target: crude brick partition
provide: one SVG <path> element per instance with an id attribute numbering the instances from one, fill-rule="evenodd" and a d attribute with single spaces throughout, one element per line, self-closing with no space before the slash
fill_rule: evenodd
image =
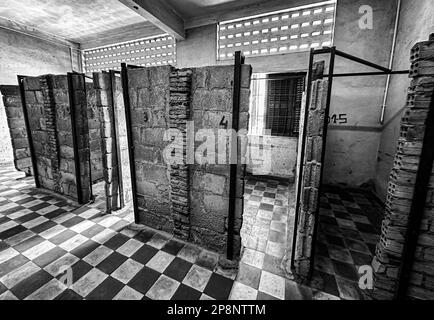
<path id="1" fill-rule="evenodd" d="M 99 182 L 97 181 L 103 180 L 103 166 L 102 162 L 101 139 L 100 111 L 97 104 L 96 95 L 96 89 L 94 89 L 93 83 L 86 83 L 86 95 L 88 110 L 87 114 L 88 118 L 89 134 L 90 154 L 92 183 Z"/>
<path id="2" fill-rule="evenodd" d="M 3 98 L 3 104 L 5 108 L 6 116 L 12 144 L 14 163 L 16 169 L 26 173 L 26 175 L 31 175 L 33 170 L 31 160 L 27 134 L 24 121 L 24 117 L 21 99 L 19 86 L 5 85 L 0 87 Z"/>
<path id="3" fill-rule="evenodd" d="M 310 272 L 311 264 L 313 240 L 315 227 L 315 216 L 319 203 L 319 193 L 321 169 L 323 162 L 322 156 L 323 144 L 323 129 L 327 96 L 328 80 L 317 80 L 312 82 L 312 88 L 308 113 L 308 118 L 306 136 L 305 157 L 303 165 L 303 169 L 302 182 L 300 190 L 301 193 L 298 225 L 297 232 L 295 258 L 294 262 L 296 275 L 302 279 L 307 278 Z"/>
<path id="4" fill-rule="evenodd" d="M 190 232 L 190 170 L 189 165 L 185 163 L 187 151 L 187 136 L 186 132 L 187 126 L 187 122 L 190 118 L 191 88 L 192 74 L 192 70 L 186 69 L 184 70 L 174 70 L 170 75 L 170 98 L 169 121 L 169 125 L 171 129 L 179 129 L 182 133 L 182 144 L 175 150 L 175 154 L 179 154 L 181 157 L 176 164 L 171 164 L 170 169 L 170 173 L 171 209 L 174 226 L 173 233 L 178 237 L 185 240 L 189 240 Z"/>
<path id="5" fill-rule="evenodd" d="M 230 129 L 232 121 L 234 66 L 219 66 L 178 70 L 170 67 L 155 67 L 128 70 L 129 88 L 133 126 L 134 150 L 136 169 L 140 223 L 169 232 L 182 239 L 193 242 L 222 254 L 226 253 L 230 173 L 228 140 L 224 140 L 226 163 L 217 164 L 217 151 L 207 150 L 204 144 L 218 147 L 218 137 L 219 129 Z M 241 245 L 240 231 L 242 222 L 243 165 L 239 164 L 237 181 L 234 253 L 239 256 Z M 251 66 L 243 66 L 240 111 L 240 129 L 247 131 L 250 88 Z M 164 139 L 166 129 L 178 129 L 182 134 L 182 143 L 172 144 L 173 153 L 177 155 L 176 150 L 184 150 L 179 155 L 183 161 L 176 164 L 164 162 L 164 152 L 171 141 Z M 195 159 L 195 152 L 203 155 L 216 156 L 208 163 L 192 163 Z M 197 134 L 201 128 L 215 135 L 215 142 L 206 142 L 206 138 Z"/>
<path id="6" fill-rule="evenodd" d="M 109 213 L 113 210 L 118 210 L 120 205 L 118 196 L 119 194 L 119 183 L 117 171 L 118 164 L 114 134 L 113 103 L 111 88 L 110 77 L 109 73 L 93 73 L 93 85 L 96 97 L 96 106 L 99 117 L 101 148 L 103 178 L 105 182 L 106 208 L 106 212 Z"/>
<path id="7" fill-rule="evenodd" d="M 38 77 L 24 77 L 24 85 L 26 104 L 29 116 L 30 132 L 32 136 L 38 171 L 38 177 L 41 187 L 77 200 L 78 199 L 76 179 L 75 161 L 79 161 L 81 176 L 83 202 L 88 201 L 90 196 L 89 155 L 86 96 L 85 96 L 84 84 L 79 75 L 73 75 L 75 106 L 70 106 L 67 77 L 63 75 L 46 75 Z M 77 158 L 74 153 L 74 141 L 72 129 L 71 107 L 75 110 L 77 117 L 77 134 L 76 139 L 78 146 Z"/>
<path id="8" fill-rule="evenodd" d="M 411 51 L 411 63 L 410 76 L 412 80 L 408 90 L 407 102 L 402 116 L 400 134 L 393 168 L 391 172 L 387 198 L 385 218 L 382 223 L 382 233 L 372 264 L 374 271 L 374 289 L 371 296 L 376 299 L 392 299 L 397 288 L 399 268 L 402 259 L 404 239 L 408 225 L 408 218 L 414 193 L 414 188 L 421 154 L 427 116 L 433 96 L 434 86 L 434 38 L 429 41 L 422 42 L 415 45 Z M 416 231 L 419 235 L 418 242 L 414 257 L 407 297 L 415 299 L 434 299 L 434 169 L 433 169 L 421 225 Z"/>
<path id="9" fill-rule="evenodd" d="M 171 233 L 173 232 L 173 219 L 171 213 L 171 204 L 170 199 L 171 193 L 169 168 L 163 158 L 163 151 L 169 142 L 163 140 L 165 131 L 169 128 L 170 86 L 170 74 L 172 70 L 170 66 L 148 68 L 128 69 L 128 86 L 132 119 L 132 125 L 134 145 L 134 155 L 136 170 L 137 194 L 137 199 L 139 210 L 139 220 L 142 224 Z"/>

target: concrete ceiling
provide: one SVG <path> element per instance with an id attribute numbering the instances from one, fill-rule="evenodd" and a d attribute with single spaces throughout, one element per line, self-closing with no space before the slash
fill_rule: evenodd
<path id="1" fill-rule="evenodd" d="M 36 28 L 44 32 L 48 33 L 76 42 L 88 41 L 90 35 L 105 33 L 110 30 L 121 28 L 145 22 L 144 18 L 135 12 L 125 6 L 117 0 L 8 0 L 0 0 L 0 17 L 21 23 L 27 26 Z"/>
<path id="2" fill-rule="evenodd" d="M 201 16 L 210 15 L 226 10 L 234 10 L 246 6 L 254 4 L 267 2 L 268 1 L 260 0 L 165 0 L 186 20 L 191 19 L 195 17 Z"/>

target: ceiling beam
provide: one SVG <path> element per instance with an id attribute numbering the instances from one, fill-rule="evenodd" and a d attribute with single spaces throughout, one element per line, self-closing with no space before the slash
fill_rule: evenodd
<path id="1" fill-rule="evenodd" d="M 144 22 L 109 30 L 90 35 L 82 39 L 80 43 L 82 50 L 91 49 L 99 47 L 106 46 L 129 41 L 160 35 L 166 33 L 160 29 L 150 22 Z"/>
<path id="2" fill-rule="evenodd" d="M 39 30 L 39 29 L 27 26 L 23 24 L 1 17 L 0 18 L 0 28 L 1 28 L 16 32 L 48 42 L 72 48 L 77 50 L 80 49 L 80 45 L 78 43 L 70 41 L 64 38 L 47 33 Z"/>
<path id="3" fill-rule="evenodd" d="M 270 12 L 301 6 L 314 4 L 315 3 L 327 1 L 328 0 L 299 0 L 295 1 L 275 0 L 262 1 L 258 0 L 259 1 L 248 4 L 242 1 L 230 2 L 224 3 L 213 8 L 212 12 L 185 20 L 185 29 L 189 29 L 211 24 L 214 24 L 222 21 L 236 19 L 248 16 L 251 16 L 259 14 L 264 14 Z"/>
<path id="4" fill-rule="evenodd" d="M 179 40 L 185 40 L 185 33 L 184 20 L 176 13 L 174 9 L 169 6 L 165 1 L 157 0 L 118 0 L 122 3 L 145 18 L 159 28 Z"/>

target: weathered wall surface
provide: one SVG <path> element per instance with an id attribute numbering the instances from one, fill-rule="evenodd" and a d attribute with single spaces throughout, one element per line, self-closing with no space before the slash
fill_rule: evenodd
<path id="1" fill-rule="evenodd" d="M 44 41 L 6 29 L 0 28 L 0 63 L 1 67 L 0 80 L 0 84 L 5 85 L 17 85 L 17 75 L 25 75 L 34 76 L 42 74 L 55 73 L 63 73 L 72 70 L 69 48 L 65 46 L 51 43 Z M 0 161 L 13 161 L 12 148 L 10 142 L 10 136 L 8 128 L 2 99 L 0 99 L 0 140 L 5 142 L 0 145 Z M 76 56 L 73 60 L 75 64 L 77 63 Z M 78 66 L 74 65 L 74 69 L 79 70 Z"/>
<path id="2" fill-rule="evenodd" d="M 117 158 L 116 143 L 114 132 L 113 105 L 112 92 L 110 75 L 106 73 L 93 73 L 93 87 L 95 90 L 97 111 L 99 116 L 98 123 L 100 127 L 101 150 L 102 164 L 101 162 L 103 176 L 105 182 L 106 212 L 109 213 L 113 210 L 120 208 L 119 195 L 119 180 L 117 167 L 119 163 Z"/>
<path id="3" fill-rule="evenodd" d="M 129 90 L 132 118 L 134 149 L 137 183 L 137 198 L 139 208 L 140 222 L 146 225 L 169 232 L 173 232 L 173 222 L 170 209 L 170 180 L 168 167 L 163 158 L 163 151 L 168 143 L 163 140 L 165 130 L 169 129 L 168 122 L 170 95 L 170 82 L 169 77 L 171 70 L 170 66 L 161 67 L 134 69 L 128 69 Z"/>
<path id="4" fill-rule="evenodd" d="M 306 131 L 306 138 L 304 166 L 302 179 L 299 215 L 294 262 L 296 272 L 298 277 L 305 278 L 310 274 L 311 262 L 316 225 L 315 217 L 319 203 L 319 195 L 321 172 L 324 164 L 323 153 L 324 122 L 328 84 L 328 80 L 318 80 L 312 82 L 312 88 L 309 107 Z"/>
<path id="5" fill-rule="evenodd" d="M 0 91 L 3 96 L 3 104 L 5 108 L 7 120 L 5 124 L 9 129 L 9 133 L 11 138 L 14 163 L 17 170 L 22 171 L 29 175 L 31 174 L 33 169 L 30 156 L 30 152 L 27 137 L 27 133 L 25 127 L 24 117 L 19 86 L 5 85 L 7 86 L 0 86 Z M 1 140 L 2 142 L 2 147 L 4 151 L 9 145 L 9 136 Z"/>
<path id="6" fill-rule="evenodd" d="M 87 107 L 84 84 L 79 75 L 74 75 L 72 81 L 74 88 L 74 104 L 70 106 L 70 98 L 68 92 L 68 84 L 67 77 L 62 75 L 46 75 L 38 77 L 25 77 L 24 82 L 25 98 L 29 117 L 30 131 L 32 136 L 36 159 L 38 172 L 37 178 L 43 188 L 65 195 L 74 199 L 78 199 L 76 175 L 76 161 L 79 162 L 83 201 L 88 201 L 90 194 L 88 125 L 87 124 Z M 73 107 L 76 115 L 76 137 L 73 136 L 71 109 Z M 74 138 L 77 144 L 78 154 L 74 154 Z"/>
<path id="7" fill-rule="evenodd" d="M 226 253 L 227 233 L 227 219 L 229 207 L 229 189 L 230 175 L 228 137 L 224 134 L 222 144 L 225 149 L 217 149 L 219 129 L 226 129 L 221 124 L 223 117 L 230 129 L 232 122 L 234 66 L 221 66 L 189 69 L 174 69 L 167 67 L 128 69 L 129 87 L 133 126 L 134 150 L 140 223 L 173 233 L 177 236 L 209 248 L 220 253 Z M 249 91 L 251 71 L 250 66 L 243 66 L 242 71 L 241 112 L 239 128 L 247 130 L 248 124 Z M 234 250 L 235 256 L 239 255 L 241 242 L 240 235 L 242 220 L 242 187 L 243 165 L 238 165 L 237 193 Z M 165 161 L 163 152 L 170 142 L 175 155 L 182 161 L 177 163 L 170 163 Z M 164 135 L 168 128 L 180 130 L 182 137 L 180 142 L 171 143 Z M 219 150 L 226 156 L 226 163 L 218 164 L 217 154 Z M 191 120 L 194 130 L 187 132 L 187 120 Z M 187 149 L 187 141 L 192 141 L 194 150 Z M 186 160 L 191 156 L 194 164 Z"/>
<path id="8" fill-rule="evenodd" d="M 400 122 L 408 86 L 410 81 L 406 75 L 392 75 L 389 93 L 387 97 L 387 104 L 384 128 L 381 134 L 381 138 L 378 155 L 378 160 L 376 168 L 376 178 L 375 180 L 377 192 L 384 200 L 386 197 L 389 175 L 392 168 L 400 126 Z M 434 7 L 431 0 L 426 0 L 414 1 L 408 0 L 403 0 L 402 5 L 396 45 L 396 52 L 394 57 L 393 70 L 407 70 L 409 67 L 409 53 L 414 44 L 427 38 L 429 34 L 434 32 Z"/>
<path id="9" fill-rule="evenodd" d="M 264 171 L 263 174 L 275 177 L 285 178 L 291 180 L 295 179 L 295 173 L 297 150 L 298 138 L 292 137 L 286 137 L 272 136 L 268 138 L 271 144 L 270 146 L 271 154 L 271 163 L 270 170 Z M 254 163 L 260 163 L 261 157 L 257 154 L 253 163 L 249 163 L 247 167 L 247 172 L 253 174 L 257 171 Z M 260 140 L 253 138 L 250 145 L 254 147 L 259 147 L 259 143 L 253 143 Z M 255 156 L 254 152 L 252 156 Z"/>
<path id="10" fill-rule="evenodd" d="M 324 181 L 328 183 L 343 183 L 354 187 L 374 180 L 377 154 L 381 131 L 379 120 L 386 77 L 370 78 L 358 78 L 336 79 L 334 87 L 330 114 L 347 119 L 346 121 L 337 121 L 329 126 Z M 378 1 L 370 0 L 338 0 L 336 16 L 335 44 L 340 50 L 381 65 L 387 66 L 389 60 L 397 0 Z M 187 40 L 178 42 L 177 47 L 177 67 L 227 64 L 233 62 L 229 61 L 221 62 L 216 60 L 216 24 L 187 30 Z M 254 73 L 262 73 L 306 71 L 308 66 L 308 52 L 277 55 L 269 57 L 247 57 L 245 62 L 252 65 Z M 370 30 L 360 30 L 359 25 L 359 8 L 363 5 L 369 5 L 373 8 L 374 16 L 374 28 Z M 335 72 L 372 71 L 372 69 L 359 66 L 355 63 L 338 58 Z M 297 1 L 287 6 L 294 7 L 305 2 Z"/>
<path id="11" fill-rule="evenodd" d="M 219 164 L 215 153 L 210 159 L 214 159 L 214 163 L 195 164 L 191 168 L 191 213 L 192 237 L 194 241 L 222 253 L 226 251 L 227 231 L 227 219 L 229 207 L 229 192 L 230 170 L 229 164 Z M 232 120 L 234 67 L 230 66 L 195 68 L 193 73 L 192 92 L 192 117 L 195 133 L 200 129 L 204 129 L 215 135 L 216 139 L 207 143 L 219 147 L 218 138 L 218 129 L 225 129 L 221 124 L 223 119 L 229 122 L 228 128 L 231 128 Z M 244 66 L 242 74 L 242 88 L 240 108 L 240 119 L 239 128 L 247 130 L 248 126 L 248 115 L 250 87 L 250 66 Z M 241 199 L 237 199 L 235 243 L 238 247 L 233 251 L 237 254 L 240 250 L 240 232 L 242 221 Z M 238 197 L 243 191 L 241 184 L 242 166 L 238 167 Z M 197 150 L 206 141 L 197 136 L 195 145 Z M 229 150 L 222 153 L 228 158 Z M 215 149 L 220 153 L 221 149 Z"/>
<path id="12" fill-rule="evenodd" d="M 89 133 L 90 155 L 91 167 L 91 177 L 93 183 L 103 179 L 103 167 L 102 163 L 101 140 L 100 115 L 99 109 L 97 105 L 96 89 L 94 89 L 93 83 L 86 83 L 86 95 L 88 111 L 87 115 L 88 119 Z"/>
<path id="13" fill-rule="evenodd" d="M 389 179 L 385 218 L 382 223 L 382 232 L 380 242 L 377 246 L 376 255 L 372 263 L 375 273 L 375 286 L 373 294 L 376 299 L 391 299 L 397 289 L 398 278 L 400 266 L 404 254 L 412 254 L 412 263 L 407 296 L 416 299 L 434 299 L 434 271 L 433 267 L 434 259 L 434 221 L 433 182 L 434 173 L 431 173 L 431 178 L 421 224 L 411 231 L 417 232 L 419 236 L 415 252 L 403 252 L 409 220 L 413 198 L 416 196 L 415 191 L 416 178 L 421 161 L 422 148 L 425 138 L 425 130 L 427 119 L 433 115 L 434 83 L 434 37 L 431 41 L 418 43 L 411 52 L 412 59 L 411 74 L 412 82 L 408 89 L 406 103 L 400 125 L 400 133 L 392 170 Z"/>

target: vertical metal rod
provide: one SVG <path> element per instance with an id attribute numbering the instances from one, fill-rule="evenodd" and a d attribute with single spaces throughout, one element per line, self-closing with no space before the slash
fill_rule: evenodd
<path id="1" fill-rule="evenodd" d="M 298 183 L 297 184 L 296 204 L 294 221 L 293 234 L 292 248 L 291 257 L 291 268 L 295 268 L 294 259 L 295 259 L 296 243 L 298 229 L 298 225 L 301 193 L 302 179 L 304 157 L 305 153 L 306 135 L 306 130 L 308 118 L 308 113 L 310 101 L 310 97 L 312 84 L 312 78 L 314 58 L 314 51 L 313 47 L 310 51 L 308 71 L 307 78 L 307 84 L 304 115 L 303 127 L 302 142 L 301 140 L 300 160 L 299 170 L 297 174 Z"/>
<path id="2" fill-rule="evenodd" d="M 431 142 L 434 141 L 434 93 L 433 93 L 427 118 L 425 125 L 425 132 L 421 154 L 414 190 L 412 204 L 411 204 L 404 244 L 403 249 L 403 255 L 398 276 L 398 283 L 394 298 L 397 300 L 402 300 L 406 298 L 410 278 L 411 274 L 411 270 L 417 245 L 420 228 L 423 217 L 428 191 L 429 182 L 432 175 L 432 171 L 434 159 L 434 149 Z"/>
<path id="3" fill-rule="evenodd" d="M 232 140 L 230 150 L 230 160 L 231 158 L 230 170 L 229 205 L 228 218 L 227 247 L 227 259 L 231 260 L 234 258 L 233 253 L 234 233 L 236 198 L 238 155 L 238 142 L 237 133 L 239 129 L 239 122 L 241 87 L 241 77 L 242 65 L 244 62 L 244 55 L 243 57 L 240 50 L 235 53 L 234 78 L 233 101 L 232 126 L 232 130 L 236 132 L 232 136 Z"/>
<path id="4" fill-rule="evenodd" d="M 79 157 L 78 144 L 76 123 L 76 119 L 75 100 L 73 82 L 73 73 L 67 73 L 68 89 L 69 101 L 70 107 L 71 121 L 72 133 L 73 147 L 75 170 L 76 181 L 77 199 L 79 204 L 83 204 L 83 198 L 81 180 L 80 166 Z"/>
<path id="5" fill-rule="evenodd" d="M 40 184 L 39 180 L 37 162 L 36 156 L 33 143 L 33 138 L 31 132 L 30 123 L 28 113 L 25 96 L 24 84 L 23 82 L 25 77 L 23 76 L 18 75 L 17 77 L 18 81 L 21 99 L 23 111 L 25 126 L 25 127 L 27 134 L 29 148 L 32 165 L 33 172 L 35 184 L 36 188 L 40 188 Z"/>
<path id="6" fill-rule="evenodd" d="M 116 153 L 117 172 L 118 180 L 119 200 L 120 202 L 119 209 L 123 209 L 124 205 L 123 182 L 122 178 L 121 157 L 120 142 L 117 131 L 119 124 L 117 113 L 116 92 L 115 94 L 116 86 L 116 76 L 114 71 L 110 69 L 110 81 L 112 97 L 112 107 L 113 125 L 114 141 Z"/>
<path id="7" fill-rule="evenodd" d="M 126 121 L 128 148 L 129 157 L 130 165 L 131 181 L 132 197 L 135 223 L 139 223 L 139 218 L 137 198 L 137 189 L 136 170 L 134 156 L 134 143 L 132 129 L 132 122 L 131 115 L 129 94 L 128 83 L 128 71 L 126 63 L 121 63 L 121 76 L 122 82 L 124 103 L 126 120 Z"/>
<path id="8" fill-rule="evenodd" d="M 328 78 L 328 87 L 327 94 L 326 107 L 324 116 L 323 131 L 322 144 L 321 165 L 320 180 L 318 188 L 318 199 L 317 206 L 314 218 L 314 228 L 313 232 L 310 265 L 311 263 L 309 278 L 311 276 L 313 269 L 316 246 L 318 227 L 319 219 L 319 215 L 320 199 L 321 195 L 322 185 L 324 170 L 324 163 L 326 150 L 326 146 L 328 127 L 328 121 L 330 110 L 331 99 L 333 82 L 333 76 L 335 63 L 336 51 L 336 47 L 331 47 L 329 67 Z"/>

